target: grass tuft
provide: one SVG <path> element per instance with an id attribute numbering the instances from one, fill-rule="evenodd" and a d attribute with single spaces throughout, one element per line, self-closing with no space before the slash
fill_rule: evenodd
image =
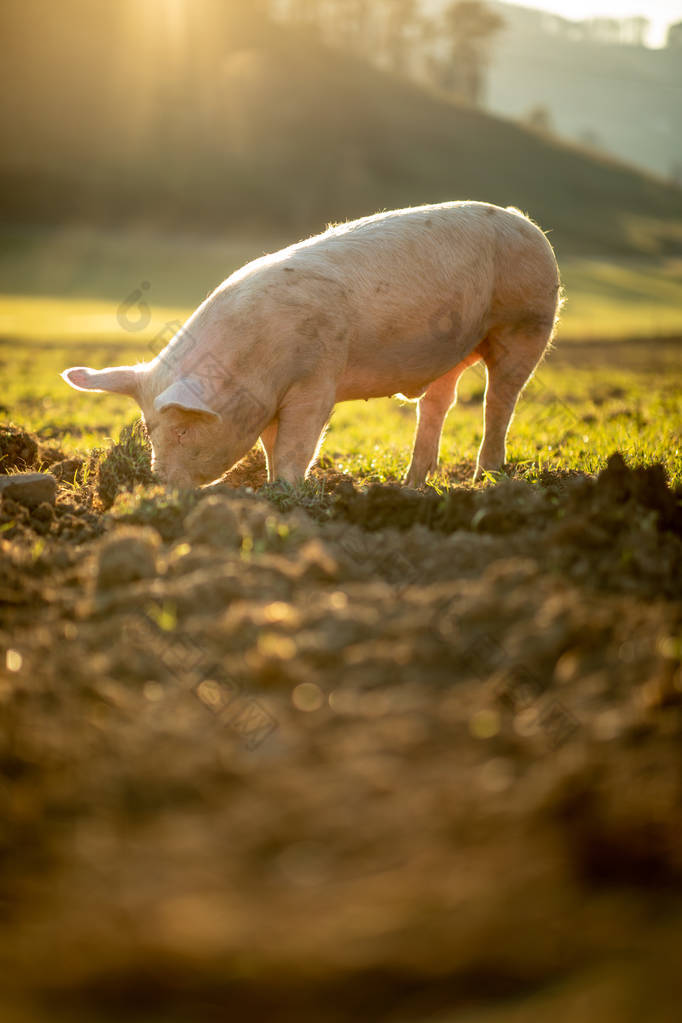
<path id="1" fill-rule="evenodd" d="M 259 493 L 268 500 L 281 512 L 288 512 L 295 508 L 302 508 L 314 517 L 320 518 L 326 516 L 330 504 L 325 481 L 317 478 L 309 478 L 293 484 L 280 480 L 264 485 Z"/>
<path id="2" fill-rule="evenodd" d="M 120 490 L 133 490 L 137 484 L 151 484 L 153 480 L 151 469 L 151 449 L 140 419 L 122 428 L 117 442 L 103 454 L 95 451 L 92 456 L 97 459 L 96 482 L 97 495 L 105 509 L 110 508 Z"/>
<path id="3" fill-rule="evenodd" d="M 118 494 L 111 508 L 111 514 L 117 522 L 131 525 L 150 526 L 157 530 L 165 542 L 172 542 L 182 535 L 186 516 L 196 504 L 199 499 L 199 491 L 169 489 L 157 484 L 150 487 L 143 484 L 130 491 L 125 491 Z"/>

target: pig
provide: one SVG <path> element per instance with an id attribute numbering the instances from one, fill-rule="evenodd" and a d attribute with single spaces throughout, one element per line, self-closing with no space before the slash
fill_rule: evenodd
<path id="1" fill-rule="evenodd" d="M 561 301 L 559 272 L 553 250 L 541 229 L 518 210 L 475 201 L 457 201 L 386 212 L 330 227 L 323 233 L 253 261 L 233 273 L 208 296 L 159 354 L 147 363 L 96 370 L 83 367 L 68 368 L 61 376 L 74 388 L 127 394 L 140 404 L 153 451 L 152 469 L 170 486 L 191 487 L 210 483 L 225 473 L 260 440 L 266 456 L 268 479 L 294 483 L 304 478 L 315 459 L 335 402 L 395 395 L 417 402 L 417 428 L 405 484 L 419 489 L 437 466 L 442 428 L 464 370 L 481 359 L 485 365 L 484 431 L 473 480 L 504 465 L 507 432 L 518 398 L 552 340 Z"/>

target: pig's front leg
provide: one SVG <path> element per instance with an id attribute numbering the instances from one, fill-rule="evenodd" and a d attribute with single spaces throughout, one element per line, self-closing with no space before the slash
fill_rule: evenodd
<path id="1" fill-rule="evenodd" d="M 263 448 L 266 460 L 267 476 L 268 482 L 273 482 L 276 478 L 275 455 L 275 445 L 278 429 L 278 419 L 273 419 L 269 425 L 263 430 L 260 436 L 260 440 Z"/>
<path id="2" fill-rule="evenodd" d="M 334 383 L 326 380 L 322 382 L 307 382 L 291 388 L 278 412 L 277 432 L 274 447 L 274 459 L 277 477 L 292 484 L 304 478 L 317 453 L 334 404 L 335 388 Z"/>

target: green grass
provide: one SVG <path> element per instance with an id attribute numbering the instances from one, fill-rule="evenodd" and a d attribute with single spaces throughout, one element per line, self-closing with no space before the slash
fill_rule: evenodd
<path id="1" fill-rule="evenodd" d="M 672 342 L 662 343 L 652 357 L 649 342 L 631 342 L 626 346 L 614 342 L 610 345 L 575 344 L 555 350 L 541 367 L 521 398 L 510 432 L 507 454 L 515 475 L 534 480 L 543 469 L 598 472 L 614 450 L 620 450 L 632 465 L 663 461 L 672 480 L 682 483 L 682 346 Z M 414 431 L 414 408 L 391 398 L 372 402 L 343 404 L 336 407 L 322 452 L 338 468 L 358 476 L 379 481 L 400 478 L 407 468 Z M 482 436 L 482 394 L 485 382 L 482 367 L 472 367 L 461 380 L 458 404 L 448 416 L 441 446 L 441 469 L 431 482 L 436 488 L 469 477 Z M 613 349 L 614 361 L 609 360 L 609 347 Z"/>
<path id="2" fill-rule="evenodd" d="M 125 397 L 75 393 L 58 376 L 66 366 L 84 364 L 97 367 L 149 359 L 163 337 L 228 273 L 243 262 L 286 243 L 284 238 L 229 239 L 224 241 L 68 230 L 23 232 L 13 248 L 0 244 L 0 270 L 4 294 L 0 294 L 0 363 L 2 416 L 39 433 L 45 443 L 57 443 L 67 452 L 87 450 L 113 439 L 134 414 L 134 404 Z M 557 344 L 524 395 L 510 433 L 509 456 L 516 473 L 531 476 L 544 466 L 596 471 L 616 447 L 635 462 L 664 461 L 672 478 L 681 477 L 682 368 L 681 347 L 673 341 L 650 340 L 659 334 L 682 334 L 682 266 L 678 263 L 616 265 L 593 261 L 572 261 L 561 267 L 568 297 Z M 407 467 L 414 429 L 414 407 L 389 399 L 337 406 L 321 453 L 328 464 L 365 479 L 399 479 Z M 460 403 L 448 419 L 441 450 L 446 470 L 434 479 L 435 486 L 469 477 L 482 431 L 481 399 L 485 381 L 480 366 L 467 371 L 460 386 Z M 151 285 L 142 294 L 149 307 L 149 322 L 140 330 L 125 329 L 120 305 L 144 281 Z"/>
<path id="3" fill-rule="evenodd" d="M 633 464 L 663 461 L 672 480 L 682 481 L 682 345 L 673 341 L 634 341 L 578 342 L 557 345 L 524 393 L 510 432 L 508 456 L 516 474 L 533 479 L 542 468 L 599 471 L 612 451 L 620 449 Z M 69 453 L 107 444 L 135 416 L 135 405 L 125 397 L 74 392 L 57 375 L 64 366 L 89 361 L 98 366 L 145 356 L 145 342 L 46 341 L 0 342 L 0 362 L 7 379 L 3 400 L 6 418 L 40 434 L 45 443 L 56 443 Z M 416 414 L 413 405 L 393 399 L 338 404 L 321 451 L 325 464 L 368 481 L 398 480 L 407 470 Z M 482 367 L 472 367 L 462 378 L 459 403 L 448 418 L 442 445 L 442 470 L 432 481 L 437 487 L 470 478 L 482 431 L 481 400 L 485 382 Z"/>
<path id="4" fill-rule="evenodd" d="M 628 263 L 622 264 L 593 260 L 570 260 L 562 264 L 561 268 L 567 299 L 562 319 L 561 334 L 571 338 L 624 338 L 682 334 L 682 260 L 670 260 L 657 263 Z"/>

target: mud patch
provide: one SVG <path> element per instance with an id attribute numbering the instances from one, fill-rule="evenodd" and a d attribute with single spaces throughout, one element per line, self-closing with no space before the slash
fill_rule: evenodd
<path id="1" fill-rule="evenodd" d="M 477 1021 L 573 1019 L 594 1003 L 603 1019 L 674 1019 L 680 1002 L 676 937 L 682 924 L 682 611 L 681 498 L 656 467 L 632 470 L 616 455 L 599 477 L 547 475 L 536 485 L 513 479 L 494 486 L 419 493 L 392 486 L 366 488 L 322 469 L 301 492 L 264 486 L 263 463 L 254 453 L 227 482 L 183 495 L 150 484 L 142 440 L 130 435 L 113 455 L 93 458 L 83 482 L 61 479 L 54 509 L 1 504 L 0 733 L 0 953 L 8 1007 L 28 1020 L 193 1020 L 245 1016 L 281 1021 L 472 1019 Z"/>
<path id="2" fill-rule="evenodd" d="M 38 452 L 38 445 L 33 437 L 27 432 L 10 425 L 0 427 L 0 473 L 6 473 L 16 470 L 22 471 L 35 464 Z"/>

